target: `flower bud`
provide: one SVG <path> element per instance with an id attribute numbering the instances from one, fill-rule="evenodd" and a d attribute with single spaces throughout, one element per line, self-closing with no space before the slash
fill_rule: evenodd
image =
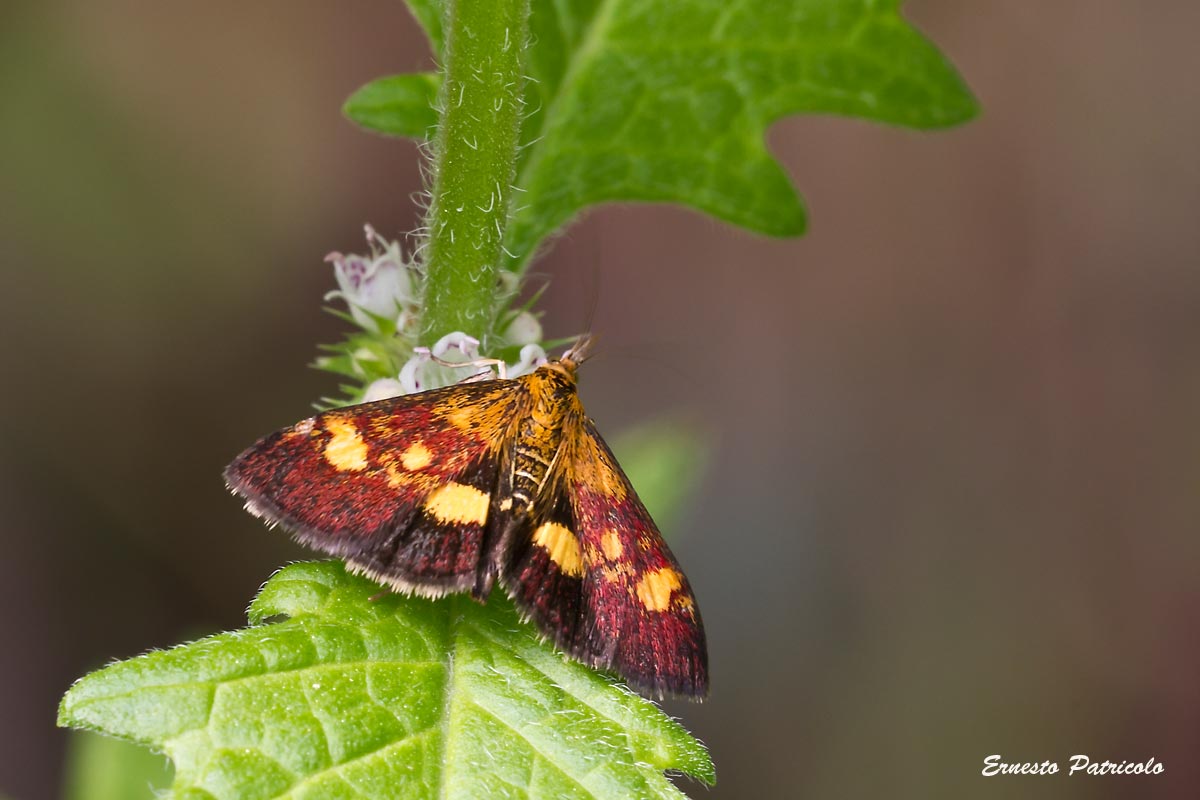
<path id="1" fill-rule="evenodd" d="M 522 311 L 515 315 L 503 333 L 503 338 L 508 344 L 521 346 L 540 343 L 542 337 L 542 328 L 538 319 L 534 314 L 528 311 Z"/>
<path id="2" fill-rule="evenodd" d="M 383 378 L 374 381 L 368 386 L 360 402 L 370 402 L 398 396 L 405 394 L 404 385 L 398 380 L 390 378 Z"/>

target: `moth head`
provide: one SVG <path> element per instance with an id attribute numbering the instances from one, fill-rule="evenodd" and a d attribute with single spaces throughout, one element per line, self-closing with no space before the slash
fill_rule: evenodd
<path id="1" fill-rule="evenodd" d="M 591 356 L 594 339 L 593 334 L 582 334 L 570 348 L 560 357 L 559 362 L 572 373 L 585 361 Z"/>

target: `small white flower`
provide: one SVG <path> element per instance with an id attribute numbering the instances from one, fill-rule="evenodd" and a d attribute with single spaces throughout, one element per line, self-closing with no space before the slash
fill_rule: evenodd
<path id="1" fill-rule="evenodd" d="M 414 355 L 403 366 L 398 377 L 406 393 L 419 392 L 452 384 L 466 376 L 460 370 L 439 364 L 433 359 L 462 363 L 466 366 L 471 362 L 479 359 L 479 341 L 473 337 L 461 332 L 454 332 L 439 339 L 432 348 L 420 347 L 413 348 Z"/>
<path id="2" fill-rule="evenodd" d="M 507 376 L 513 378 L 530 373 L 548 361 L 547 356 L 543 348 L 536 344 L 528 344 L 521 348 L 518 362 L 507 367 Z"/>
<path id="3" fill-rule="evenodd" d="M 399 320 L 406 305 L 412 302 L 413 284 L 410 267 L 404 260 L 398 242 L 389 242 L 381 237 L 368 224 L 366 234 L 372 250 L 369 256 L 332 252 L 325 257 L 326 262 L 332 263 L 339 289 L 326 295 L 326 300 L 339 296 L 345 300 L 355 321 L 365 329 L 376 331 L 377 327 L 373 316 Z"/>
<path id="4" fill-rule="evenodd" d="M 430 361 L 428 348 L 415 348 L 415 353 L 403 366 L 398 376 L 398 381 L 405 395 L 422 391 L 427 387 L 423 369 Z"/>
<path id="5" fill-rule="evenodd" d="M 465 362 L 479 360 L 480 340 L 462 332 L 453 332 L 440 338 L 429 351 L 434 358 L 448 361 Z M 415 350 L 425 348 L 415 348 Z"/>

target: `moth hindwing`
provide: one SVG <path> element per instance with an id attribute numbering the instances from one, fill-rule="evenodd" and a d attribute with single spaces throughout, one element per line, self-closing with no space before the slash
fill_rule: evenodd
<path id="1" fill-rule="evenodd" d="M 429 596 L 469 590 L 481 601 L 498 580 L 517 605 L 557 647 L 586 664 L 615 672 L 636 687 L 654 695 L 704 696 L 707 692 L 707 651 L 699 610 L 687 580 L 625 474 L 583 410 L 575 386 L 576 363 L 569 354 L 522 377 L 468 383 L 324 412 L 270 435 L 239 455 L 224 473 L 228 484 L 254 514 L 289 529 L 302 544 L 344 559 L 349 567 L 397 590 Z"/>

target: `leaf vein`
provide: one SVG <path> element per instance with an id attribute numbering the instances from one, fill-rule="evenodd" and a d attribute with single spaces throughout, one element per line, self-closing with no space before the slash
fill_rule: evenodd
<path id="1" fill-rule="evenodd" d="M 438 732 L 436 727 L 430 727 L 389 742 L 346 761 L 326 767 L 311 774 L 289 787 L 285 793 L 276 796 L 271 800 L 282 800 L 296 791 L 314 783 L 320 779 L 332 774 L 340 777 L 353 788 L 341 773 L 345 769 L 355 764 L 375 757 L 389 750 Z M 356 788 L 356 793 L 361 794 Z"/>

